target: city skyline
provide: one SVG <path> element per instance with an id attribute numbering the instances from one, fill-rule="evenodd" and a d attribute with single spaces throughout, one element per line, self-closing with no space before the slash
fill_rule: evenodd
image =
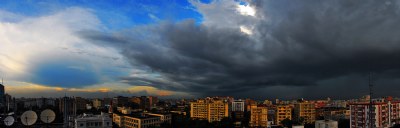
<path id="1" fill-rule="evenodd" d="M 380 1 L 366 0 L 360 1 L 334 0 L 328 1 L 248 0 L 217 0 L 205 1 L 201 0 L 175 1 L 124 0 L 118 1 L 31 1 L 27 0 L 17 1 L 6 0 L 0 2 L 0 77 L 4 79 L 5 92 L 15 97 L 60 97 L 65 95 L 86 97 L 125 96 L 134 96 L 151 95 L 169 98 L 187 98 L 213 96 L 223 96 L 246 97 L 258 99 L 295 99 L 303 97 L 309 99 L 319 99 L 329 97 L 336 99 L 344 99 L 357 98 L 368 94 L 368 75 L 373 72 L 374 97 L 392 96 L 399 97 L 399 64 L 400 39 L 396 34 L 400 30 L 397 24 L 400 20 L 400 1 Z"/>

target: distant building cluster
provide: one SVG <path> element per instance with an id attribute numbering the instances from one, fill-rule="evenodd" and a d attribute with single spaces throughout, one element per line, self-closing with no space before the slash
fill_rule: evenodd
<path id="1" fill-rule="evenodd" d="M 331 100 L 330 98 L 319 100 L 306 100 L 302 99 L 292 100 L 282 100 L 278 99 L 272 100 L 236 99 L 232 97 L 209 97 L 197 99 L 160 99 L 155 96 L 134 96 L 130 97 L 122 96 L 118 96 L 110 98 L 89 98 L 77 97 L 41 98 L 14 98 L 10 95 L 5 93 L 4 86 L 0 83 L 0 106 L 1 118 L 0 127 L 22 127 L 27 125 L 20 122 L 10 123 L 11 118 L 16 119 L 21 118 L 27 111 L 39 115 L 43 115 L 44 110 L 55 112 L 54 122 L 48 123 L 44 120 L 36 120 L 29 125 L 41 127 L 42 126 L 58 127 L 91 128 L 101 127 L 106 128 L 118 127 L 123 128 L 148 128 L 159 127 L 163 128 L 182 127 L 209 127 L 256 128 L 281 128 L 285 127 L 300 128 L 308 127 L 323 128 L 337 128 L 341 127 L 360 128 L 368 128 L 375 127 L 382 128 L 400 126 L 400 99 L 389 97 L 371 99 L 368 95 L 358 99 L 344 100 Z"/>
<path id="2" fill-rule="evenodd" d="M 223 121 L 224 118 L 230 119 L 236 128 L 247 127 L 261 128 L 278 127 L 302 127 L 311 125 L 318 128 L 335 128 L 339 127 L 339 121 L 344 122 L 348 121 L 350 123 L 343 124 L 341 125 L 353 128 L 364 127 L 368 127 L 369 121 L 368 115 L 369 109 L 368 95 L 359 99 L 347 100 L 331 100 L 330 98 L 323 100 L 308 100 L 300 99 L 298 100 L 284 101 L 277 99 L 273 102 L 268 100 L 262 101 L 257 101 L 250 99 L 238 99 L 236 100 L 231 97 L 206 97 L 208 98 L 194 100 L 190 102 L 190 117 L 193 119 L 207 120 L 208 122 Z M 372 120 L 374 121 L 372 127 L 391 127 L 400 124 L 400 100 L 391 98 L 379 98 L 373 100 L 372 104 L 373 114 Z"/>

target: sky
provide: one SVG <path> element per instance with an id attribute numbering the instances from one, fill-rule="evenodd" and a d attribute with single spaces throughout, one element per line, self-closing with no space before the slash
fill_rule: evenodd
<path id="1" fill-rule="evenodd" d="M 15 97 L 59 97 L 64 95 L 88 97 L 110 97 L 119 95 L 130 96 L 152 95 L 167 98 L 190 98 L 210 96 L 233 96 L 239 98 L 274 99 L 288 99 L 305 98 L 314 99 L 331 97 L 338 99 L 357 98 L 368 94 L 368 83 L 370 74 L 372 73 L 374 96 L 400 96 L 400 35 L 400 2 L 393 0 L 331 0 L 327 1 L 311 0 L 296 1 L 286 0 L 135 0 L 92 1 L 86 0 L 45 0 L 41 1 L 31 0 L 1 0 L 0 5 L 0 77 L 4 78 L 5 91 Z"/>

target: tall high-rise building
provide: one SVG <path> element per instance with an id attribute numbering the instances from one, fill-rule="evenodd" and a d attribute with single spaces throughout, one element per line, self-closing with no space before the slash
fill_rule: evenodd
<path id="1" fill-rule="evenodd" d="M 190 115 L 191 113 L 191 118 L 202 119 L 207 120 L 210 122 L 216 121 L 220 121 L 221 119 L 229 116 L 229 112 L 228 103 L 221 100 L 198 100 L 195 102 L 191 102 L 191 108 Z"/>
<path id="2" fill-rule="evenodd" d="M 288 105 L 278 105 L 277 107 L 276 105 L 275 118 L 275 124 L 280 124 L 282 120 L 287 119 L 292 120 L 292 108 Z"/>
<path id="3" fill-rule="evenodd" d="M 63 114 L 64 126 L 65 127 L 69 127 L 70 122 L 71 123 L 69 119 L 70 116 L 75 117 L 76 115 L 76 108 L 74 104 L 74 99 L 70 97 L 66 97 L 66 96 L 64 97 L 59 99 L 60 103 L 59 101 L 59 111 Z"/>
<path id="4" fill-rule="evenodd" d="M 244 106 L 244 101 L 239 99 L 240 100 L 234 100 L 232 103 L 232 107 L 231 111 L 234 112 L 244 112 L 244 108 L 245 104 Z"/>
<path id="5" fill-rule="evenodd" d="M 59 105 L 59 111 L 65 115 L 69 115 L 74 116 L 76 110 L 74 106 L 74 99 L 70 97 L 62 97 L 64 98 L 60 98 L 59 101 L 60 101 L 58 107 Z"/>
<path id="6" fill-rule="evenodd" d="M 310 124 L 315 122 L 316 117 L 315 112 L 316 114 L 315 105 L 316 104 L 306 101 L 301 101 L 303 102 L 296 103 L 294 109 L 294 116 L 296 120 L 304 120 L 304 123 L 310 123 Z"/>
<path id="7" fill-rule="evenodd" d="M 3 83 L 4 82 L 0 83 L 0 107 L 5 107 L 6 106 L 5 103 L 5 96 L 4 98 L 5 92 Z"/>
<path id="8" fill-rule="evenodd" d="M 371 127 L 376 127 L 380 128 L 387 127 L 391 127 L 395 123 L 400 123 L 400 102 L 396 101 L 379 101 L 377 102 L 373 102 L 372 107 L 373 114 L 372 118 L 373 122 L 372 121 L 373 126 Z M 369 106 L 369 102 L 355 102 L 349 104 L 350 108 L 350 127 L 352 128 L 356 128 L 361 127 L 368 128 L 368 127 L 370 123 L 369 116 L 369 112 L 370 108 Z"/>
<path id="9" fill-rule="evenodd" d="M 154 96 L 150 96 L 148 97 L 149 101 L 149 105 L 151 105 L 148 107 L 152 108 L 157 106 L 158 101 L 158 97 Z"/>
<path id="10" fill-rule="evenodd" d="M 74 100 L 74 106 L 76 110 L 86 110 L 86 105 L 88 104 L 87 100 L 81 97 L 75 97 Z"/>
<path id="11" fill-rule="evenodd" d="M 268 127 L 268 110 L 267 106 L 263 105 L 251 105 L 250 110 L 250 119 L 249 126 L 252 127 L 260 127 L 264 128 Z"/>
<path id="12" fill-rule="evenodd" d="M 149 99 L 145 96 L 141 96 L 140 99 L 141 103 L 140 104 L 140 108 L 144 110 L 150 110 L 150 104 Z"/>

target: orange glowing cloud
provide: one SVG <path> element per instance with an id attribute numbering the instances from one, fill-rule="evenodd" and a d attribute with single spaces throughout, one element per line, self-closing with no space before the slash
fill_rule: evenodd
<path id="1" fill-rule="evenodd" d="M 159 89 L 151 86 L 133 86 L 124 84 L 112 83 L 107 83 L 99 85 L 95 85 L 83 88 L 68 88 L 48 86 L 30 83 L 26 82 L 21 82 L 16 81 L 12 82 L 9 82 L 5 87 L 6 92 L 12 95 L 17 97 L 22 96 L 40 97 L 44 96 L 57 97 L 62 96 L 69 93 L 70 94 L 86 95 L 90 93 L 103 93 L 112 92 L 118 95 L 120 93 L 127 93 L 132 94 L 145 92 L 149 95 L 160 96 L 165 96 L 180 95 L 180 92 L 177 92 Z M 66 93 L 59 93 L 64 92 Z"/>
<path id="2" fill-rule="evenodd" d="M 150 86 L 135 86 L 133 87 L 132 87 L 128 89 L 129 91 L 129 92 L 133 93 L 142 92 L 140 91 L 145 91 L 151 95 L 166 96 L 170 96 L 174 94 L 174 92 L 165 90 L 163 90 Z"/>

